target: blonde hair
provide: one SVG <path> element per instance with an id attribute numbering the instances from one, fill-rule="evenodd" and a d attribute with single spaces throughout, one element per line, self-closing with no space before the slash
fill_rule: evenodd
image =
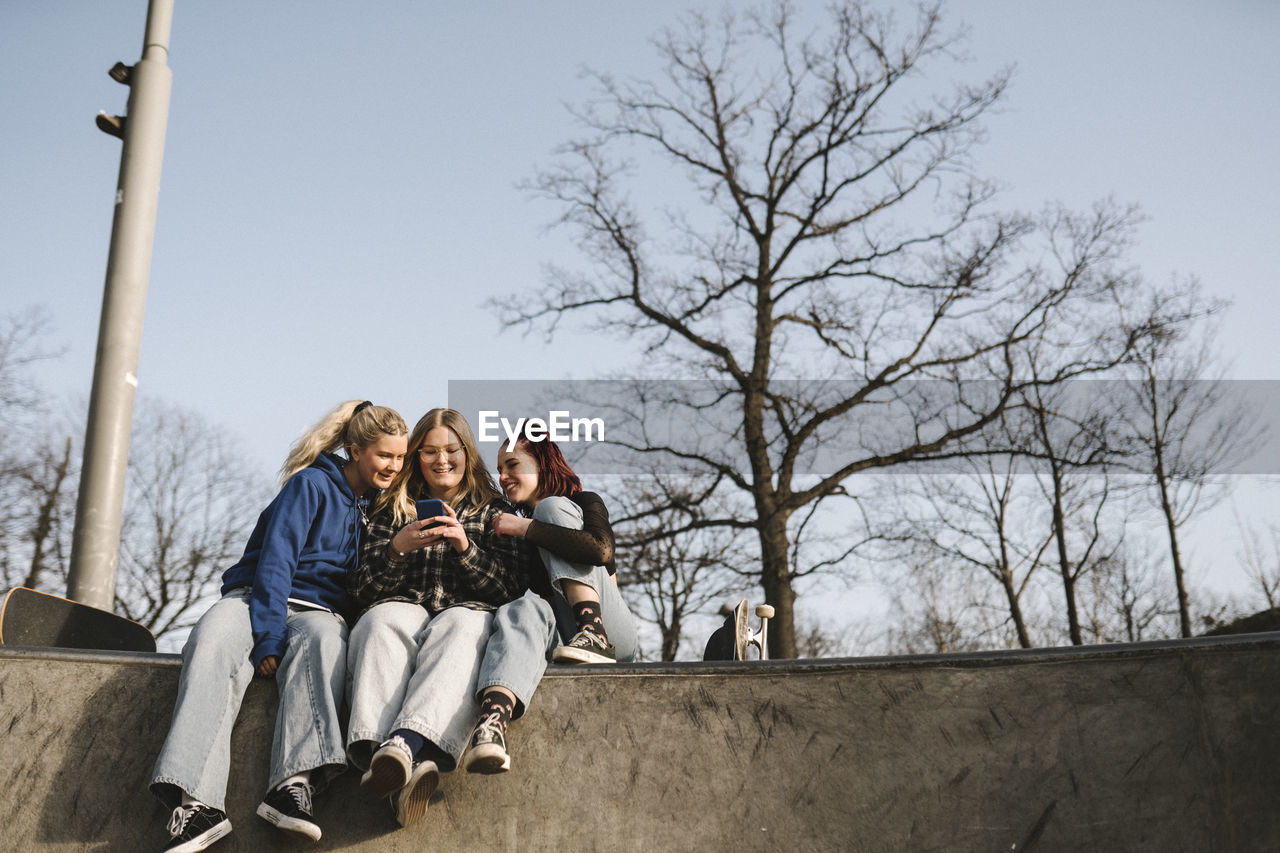
<path id="1" fill-rule="evenodd" d="M 293 446 L 280 471 L 282 485 L 300 471 L 311 465 L 321 453 L 345 449 L 350 459 L 350 447 L 366 448 L 386 435 L 397 436 L 407 434 L 406 423 L 397 411 L 389 408 L 373 405 L 369 401 L 349 400 L 338 405 L 304 433 Z"/>
<path id="2" fill-rule="evenodd" d="M 408 441 L 405 464 L 376 502 L 375 512 L 393 507 L 394 524 L 401 525 L 416 519 L 415 501 L 427 496 L 427 488 L 418 454 L 428 432 L 437 427 L 445 427 L 456 435 L 464 451 L 465 459 L 463 479 L 460 485 L 462 506 L 453 508 L 461 515 L 477 510 L 502 497 L 479 452 L 469 424 L 460 412 L 447 408 L 437 408 L 429 411 L 417 422 Z"/>

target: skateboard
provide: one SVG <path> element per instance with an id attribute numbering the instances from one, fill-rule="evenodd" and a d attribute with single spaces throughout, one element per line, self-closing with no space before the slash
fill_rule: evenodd
<path id="1" fill-rule="evenodd" d="M 767 634 L 768 620 L 774 616 L 774 608 L 766 603 L 755 607 L 755 614 L 760 620 L 760 628 L 754 632 L 749 625 L 747 599 L 741 599 L 735 606 L 725 605 L 720 609 L 725 618 L 724 624 L 713 632 L 704 650 L 704 660 L 748 660 L 748 651 L 753 646 L 758 650 L 760 660 L 768 660 Z"/>
<path id="2" fill-rule="evenodd" d="M 113 613 L 78 602 L 25 587 L 17 587 L 7 591 L 0 603 L 0 645 L 150 652 L 156 652 L 156 639 L 143 625 Z"/>

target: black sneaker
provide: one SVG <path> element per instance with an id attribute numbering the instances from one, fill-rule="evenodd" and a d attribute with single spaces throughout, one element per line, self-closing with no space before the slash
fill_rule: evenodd
<path id="1" fill-rule="evenodd" d="M 231 824 L 225 813 L 202 803 L 175 807 L 167 828 L 172 837 L 170 843 L 163 848 L 166 853 L 193 853 L 207 848 L 231 832 Z"/>
<path id="2" fill-rule="evenodd" d="M 505 731 L 499 724 L 500 715 L 495 712 L 482 717 L 473 730 L 464 762 L 464 768 L 470 773 L 493 774 L 507 771 L 510 767 L 510 757 L 505 746 Z"/>
<path id="3" fill-rule="evenodd" d="M 424 816 L 430 798 L 439 785 L 439 771 L 435 761 L 425 760 L 415 765 L 407 783 L 393 798 L 396 818 L 401 826 L 408 826 Z"/>
<path id="4" fill-rule="evenodd" d="M 553 653 L 553 661 L 559 663 L 616 663 L 616 654 L 615 647 L 605 639 L 590 631 L 581 630 L 572 639 L 569 644 L 557 647 Z"/>
<path id="5" fill-rule="evenodd" d="M 257 809 L 257 815 L 281 829 L 317 841 L 321 838 L 321 828 L 313 821 L 312 804 L 311 798 L 314 791 L 311 785 L 299 782 L 271 790 Z"/>

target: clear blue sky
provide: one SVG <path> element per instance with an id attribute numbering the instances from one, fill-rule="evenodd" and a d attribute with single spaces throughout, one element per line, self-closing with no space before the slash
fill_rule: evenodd
<path id="1" fill-rule="evenodd" d="M 542 264 L 576 257 L 566 235 L 544 230 L 555 213 L 517 189 L 576 130 L 562 103 L 580 101 L 589 91 L 577 72 L 583 65 L 627 76 L 656 76 L 649 37 L 687 8 L 720 9 L 720 2 L 357 2 L 176 2 L 169 61 L 174 77 L 155 250 L 140 367 L 140 393 L 197 408 L 244 437 L 247 452 L 273 472 L 298 431 L 338 399 L 362 396 L 399 408 L 410 421 L 444 400 L 448 378 L 586 378 L 627 363 L 629 352 L 588 357 L 588 335 L 562 335 L 552 344 L 501 330 L 483 301 L 516 288 L 539 286 Z M 1211 293 L 1233 299 L 1222 337 L 1238 377 L 1280 379 L 1274 337 L 1274 293 L 1280 253 L 1275 205 L 1280 197 L 1280 63 L 1273 58 L 1280 31 L 1280 5 L 1269 0 L 971 1 L 947 4 L 948 22 L 970 24 L 974 80 L 1005 64 L 1017 66 L 1012 88 L 980 157 L 984 172 L 1007 185 L 1006 206 L 1033 210 L 1052 200 L 1083 208 L 1102 196 L 1141 204 L 1149 218 L 1132 258 L 1151 280 L 1198 275 Z M 48 308 L 68 355 L 42 370 L 51 394 L 88 398 L 120 146 L 93 126 L 96 111 L 123 112 L 127 92 L 104 73 L 118 59 L 132 64 L 140 55 L 146 0 L 47 0 L 0 3 L 0 185 L 4 200 L 0 244 L 0 283 L 5 311 L 36 303 Z"/>

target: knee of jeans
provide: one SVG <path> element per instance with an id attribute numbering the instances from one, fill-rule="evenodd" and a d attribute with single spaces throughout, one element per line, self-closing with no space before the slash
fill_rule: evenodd
<path id="1" fill-rule="evenodd" d="M 369 648 L 416 645 L 415 636 L 426 621 L 426 612 L 421 607 L 403 602 L 389 602 L 373 606 L 360 617 L 350 632 L 349 645 L 354 648 Z"/>
<path id="2" fill-rule="evenodd" d="M 550 604 L 539 595 L 527 594 L 502 606 L 495 614 L 495 623 L 502 624 L 517 624 L 527 622 L 536 623 L 548 623 L 554 625 L 555 617 L 554 612 Z"/>
<path id="3" fill-rule="evenodd" d="M 458 638 L 465 637 L 483 638 L 488 636 L 493 626 L 494 613 L 476 610 L 460 606 L 448 607 L 432 618 L 422 636 L 422 640 L 425 644 L 427 636 L 447 635 Z"/>
<path id="4" fill-rule="evenodd" d="M 345 655 L 346 641 L 346 632 L 337 618 L 331 614 L 317 612 L 315 617 L 289 625 L 289 645 L 297 648 L 297 653 L 328 659 L 334 659 Z"/>
<path id="5" fill-rule="evenodd" d="M 582 524 L 582 510 L 578 505 L 568 498 L 559 496 L 552 496 L 540 500 L 533 511 L 533 518 L 542 522 L 559 526 L 580 528 Z"/>
<path id="6" fill-rule="evenodd" d="M 209 637 L 203 641 L 195 637 L 190 637 L 184 647 L 183 654 L 183 666 L 197 671 L 235 673 L 241 667 L 250 667 L 249 658 L 253 645 L 251 637 L 237 641 L 230 638 Z"/>

